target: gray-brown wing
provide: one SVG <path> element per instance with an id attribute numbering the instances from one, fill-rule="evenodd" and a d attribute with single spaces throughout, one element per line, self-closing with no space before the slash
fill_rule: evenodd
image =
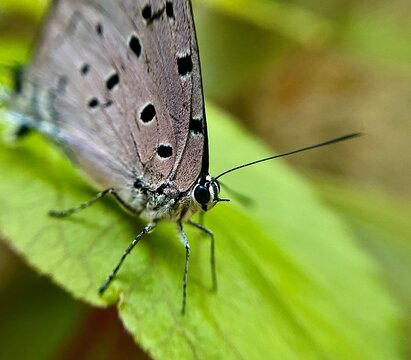
<path id="1" fill-rule="evenodd" d="M 37 128 L 62 144 L 79 165 L 91 178 L 102 186 L 125 186 L 139 176 L 154 188 L 166 180 L 172 181 L 182 190 L 188 189 L 200 174 L 203 157 L 207 143 L 199 62 L 190 2 L 181 0 L 167 1 L 99 1 L 59 0 L 54 6 L 42 34 L 39 48 L 23 79 L 23 90 L 14 105 L 15 109 L 27 115 Z"/>

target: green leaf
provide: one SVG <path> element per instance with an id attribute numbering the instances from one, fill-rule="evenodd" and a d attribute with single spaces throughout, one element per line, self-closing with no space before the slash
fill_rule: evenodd
<path id="1" fill-rule="evenodd" d="M 360 62 L 365 63 L 368 68 L 375 69 L 380 72 L 386 72 L 390 71 L 394 73 L 404 72 L 408 74 L 411 72 L 410 59 L 411 61 L 411 45 L 409 41 L 411 34 L 411 29 L 409 18 L 404 15 L 404 10 L 394 8 L 388 3 L 383 2 L 375 6 L 360 6 L 350 13 L 350 16 L 346 19 L 344 31 L 340 33 L 340 42 L 339 46 L 352 57 L 357 57 Z"/>
<path id="2" fill-rule="evenodd" d="M 269 0 L 203 0 L 202 2 L 252 23 L 266 30 L 277 32 L 291 40 L 305 46 L 313 48 L 320 47 L 329 42 L 335 36 L 335 30 L 331 21 L 310 10 L 306 7 L 288 2 Z"/>
<path id="3" fill-rule="evenodd" d="M 330 205 L 344 217 L 368 252 L 373 255 L 380 264 L 384 276 L 388 281 L 389 285 L 393 289 L 407 311 L 409 325 L 411 328 L 411 284 L 408 277 L 411 272 L 411 225 L 410 221 L 411 211 L 409 204 L 376 191 L 371 191 L 363 188 L 357 189 L 343 182 L 330 179 L 317 179 L 316 183 L 321 184 L 320 194 Z M 407 345 L 411 350 L 411 344 L 409 340 Z"/>
<path id="4" fill-rule="evenodd" d="M 48 0 L 37 0 L 34 2 L 30 0 L 2 0 L 1 5 L 1 9 L 2 13 L 23 13 L 30 14 L 30 17 L 34 18 L 39 19 L 43 16 L 45 7 L 47 6 L 50 1 Z"/>
<path id="5" fill-rule="evenodd" d="M 90 198 L 96 193 L 74 170 L 55 148 L 46 144 L 39 136 L 34 135 L 13 147 L 0 144 L 0 171 L 3 176 L 0 185 L 0 233 L 35 268 L 78 298 L 90 304 L 101 306 L 117 302 L 121 318 L 138 343 L 155 358 L 179 359 L 200 358 L 240 358 L 317 359 L 322 357 L 337 359 L 399 359 L 399 311 L 378 279 L 379 273 L 376 266 L 359 248 L 344 224 L 318 200 L 309 186 L 280 161 L 245 169 L 221 179 L 229 186 L 255 199 L 254 205 L 245 208 L 234 201 L 218 205 L 206 218 L 206 225 L 216 233 L 219 292 L 210 292 L 209 241 L 196 231 L 188 231 L 191 249 L 187 315 L 180 315 L 184 253 L 174 224 L 162 224 L 151 234 L 142 240 L 126 261 L 118 276 L 103 298 L 98 297 L 97 289 L 119 259 L 123 251 L 144 224 L 128 215 L 112 200 L 107 199 L 68 219 L 51 219 L 46 216 L 48 210 L 68 208 Z M 267 155 L 267 151 L 214 106 L 208 106 L 212 174 L 216 174 L 232 166 Z"/>

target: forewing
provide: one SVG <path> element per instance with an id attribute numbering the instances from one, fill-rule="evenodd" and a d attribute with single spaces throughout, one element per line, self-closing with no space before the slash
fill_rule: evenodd
<path id="1" fill-rule="evenodd" d="M 42 34 L 39 47 L 32 62 L 25 73 L 23 89 L 15 104 L 16 109 L 28 115 L 38 129 L 59 142 L 87 174 L 102 186 L 124 186 L 141 177 L 150 187 L 155 188 L 166 180 L 174 182 L 182 191 L 188 189 L 200 174 L 206 146 L 206 136 L 201 81 L 197 47 L 189 2 L 180 0 L 168 1 L 67 1 L 61 0 L 55 3 Z"/>

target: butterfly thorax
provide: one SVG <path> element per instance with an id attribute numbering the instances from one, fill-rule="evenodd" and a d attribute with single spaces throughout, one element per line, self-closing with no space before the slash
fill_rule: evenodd
<path id="1" fill-rule="evenodd" d="M 218 182 L 208 175 L 205 176 L 201 176 L 197 182 L 185 192 L 180 192 L 178 188 L 171 181 L 162 183 L 157 189 L 151 189 L 141 180 L 136 180 L 132 187 L 127 187 L 115 189 L 115 194 L 120 203 L 129 211 L 151 222 L 162 220 L 187 222 L 197 211 L 209 211 L 219 200 L 218 196 L 220 189 Z"/>

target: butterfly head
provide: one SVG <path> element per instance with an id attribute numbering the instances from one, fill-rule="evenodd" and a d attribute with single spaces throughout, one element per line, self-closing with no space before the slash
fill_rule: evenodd
<path id="1" fill-rule="evenodd" d="M 203 211 L 207 211 L 214 207 L 217 202 L 222 201 L 230 201 L 227 199 L 219 199 L 220 186 L 218 181 L 211 177 L 212 176 L 207 175 L 207 176 L 201 178 L 194 187 L 192 191 L 192 199 Z"/>

